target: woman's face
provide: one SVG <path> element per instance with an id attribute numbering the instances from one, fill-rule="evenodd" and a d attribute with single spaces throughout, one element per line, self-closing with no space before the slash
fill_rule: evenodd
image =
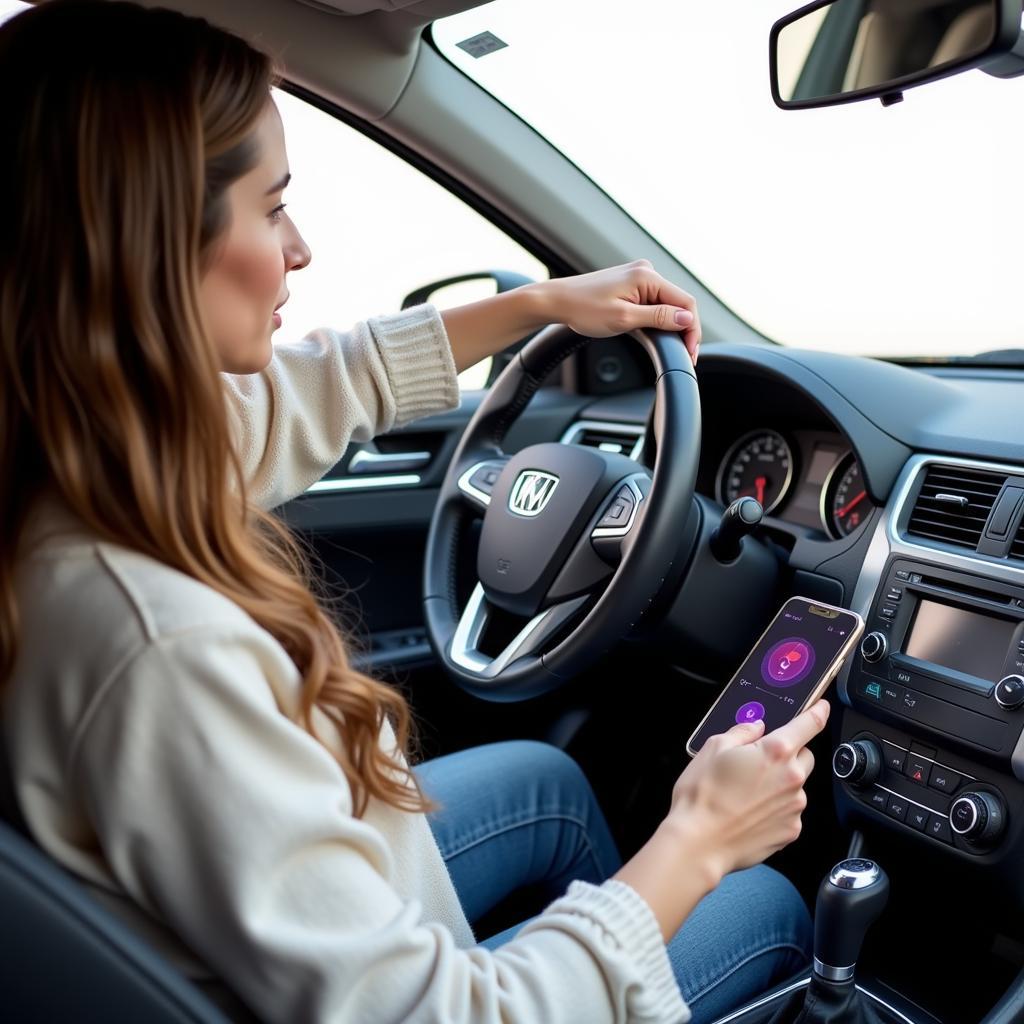
<path id="1" fill-rule="evenodd" d="M 205 325 L 215 345 L 224 371 L 239 374 L 257 373 L 269 363 L 272 354 L 271 335 L 282 323 L 278 309 L 287 299 L 286 273 L 305 267 L 311 258 L 309 249 L 284 210 L 281 196 L 290 176 L 281 119 L 275 104 L 270 100 L 255 130 L 260 162 L 227 189 L 230 223 L 224 235 L 213 243 L 212 261 L 205 271 L 200 286 L 200 303 Z"/>

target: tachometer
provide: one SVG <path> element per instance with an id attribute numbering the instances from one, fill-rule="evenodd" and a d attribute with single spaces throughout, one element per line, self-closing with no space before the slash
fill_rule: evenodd
<path id="1" fill-rule="evenodd" d="M 756 430 L 741 438 L 727 453 L 719 469 L 718 482 L 719 499 L 727 506 L 740 497 L 751 496 L 758 500 L 767 514 L 777 507 L 787 494 L 793 477 L 793 461 L 791 449 L 786 441 L 779 433 L 769 430 Z"/>
<path id="2" fill-rule="evenodd" d="M 839 538 L 847 536 L 857 529 L 869 514 L 873 507 L 865 488 L 860 464 L 852 453 L 848 454 L 838 462 L 826 482 L 822 492 L 822 516 L 825 527 L 833 536 Z"/>

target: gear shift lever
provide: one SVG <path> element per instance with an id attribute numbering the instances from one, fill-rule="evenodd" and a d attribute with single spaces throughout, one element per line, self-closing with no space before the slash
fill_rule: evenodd
<path id="1" fill-rule="evenodd" d="M 771 1015 L 770 1024 L 893 1024 L 897 1019 L 887 1008 L 870 1005 L 867 999 L 863 999 L 853 979 L 856 964 L 867 930 L 882 912 L 887 902 L 889 887 L 887 875 L 874 861 L 860 857 L 846 859 L 835 866 L 821 884 L 816 901 L 813 972 L 805 990 L 795 992 Z"/>
<path id="2" fill-rule="evenodd" d="M 863 858 L 850 858 L 837 864 L 819 887 L 815 911 L 814 972 L 828 981 L 838 982 L 851 980 L 866 932 L 886 907 L 889 891 L 888 875 L 874 861 Z"/>

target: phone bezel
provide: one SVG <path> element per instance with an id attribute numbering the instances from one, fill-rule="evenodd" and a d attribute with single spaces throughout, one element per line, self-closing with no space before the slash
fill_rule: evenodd
<path id="1" fill-rule="evenodd" d="M 794 718 L 821 697 L 838 672 L 863 633 L 865 623 L 863 617 L 853 610 L 797 595 L 787 599 L 752 646 L 733 675 L 690 736 L 686 744 L 686 753 L 693 758 L 700 751 L 695 751 L 692 746 L 694 740 L 703 728 L 719 704 L 729 692 L 750 656 L 757 648 L 783 615 L 791 602 L 799 602 L 853 616 L 856 621 L 850 635 L 832 659 L 815 688 L 809 692 L 802 704 L 792 713 Z"/>

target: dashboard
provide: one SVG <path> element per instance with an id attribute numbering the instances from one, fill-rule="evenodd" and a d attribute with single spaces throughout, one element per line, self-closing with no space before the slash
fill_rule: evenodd
<path id="1" fill-rule="evenodd" d="M 980 368 L 907 368 L 874 360 L 772 347 L 718 345 L 702 356 L 698 373 L 703 433 L 697 487 L 707 519 L 740 496 L 755 496 L 766 510 L 763 538 L 782 543 L 779 594 L 797 592 L 854 609 L 869 623 L 864 647 L 846 663 L 837 685 L 842 714 L 835 716 L 834 792 L 840 819 L 851 826 L 890 833 L 991 870 L 1024 905 L 1024 879 L 1016 869 L 1024 854 L 1024 449 L 1017 420 L 1024 373 Z M 701 584 L 676 602 L 693 626 L 686 641 L 723 617 L 732 623 L 734 647 L 745 585 L 755 590 L 767 576 L 719 582 L 704 562 Z M 630 422 L 640 434 L 650 407 L 650 390 L 597 399 L 584 412 L 607 425 Z M 718 591 L 730 608 L 712 607 Z"/>

